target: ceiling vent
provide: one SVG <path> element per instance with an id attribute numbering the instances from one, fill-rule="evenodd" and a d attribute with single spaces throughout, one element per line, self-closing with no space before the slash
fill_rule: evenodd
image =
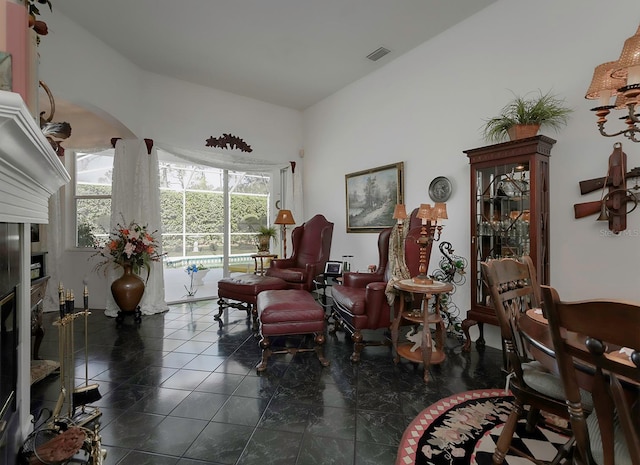
<path id="1" fill-rule="evenodd" d="M 373 61 L 376 61 L 383 57 L 389 53 L 391 51 L 383 47 L 380 47 L 368 55 L 367 54 L 367 58 Z"/>

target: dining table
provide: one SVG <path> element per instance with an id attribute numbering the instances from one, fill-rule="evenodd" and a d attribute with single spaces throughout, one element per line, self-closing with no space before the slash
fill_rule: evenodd
<path id="1" fill-rule="evenodd" d="M 559 375 L 553 344 L 548 322 L 541 308 L 532 308 L 521 314 L 518 319 L 518 329 L 526 342 L 531 356 L 545 367 L 549 371 Z M 581 362 L 576 362 L 577 372 L 577 380 L 580 387 L 588 391 L 592 391 L 594 367 Z M 606 356 L 614 361 L 631 367 L 635 367 L 624 348 L 617 346 L 610 346 Z M 578 347 L 585 348 L 586 335 L 571 332 L 565 335 L 569 343 Z M 625 379 L 631 384 L 637 386 L 633 380 Z"/>

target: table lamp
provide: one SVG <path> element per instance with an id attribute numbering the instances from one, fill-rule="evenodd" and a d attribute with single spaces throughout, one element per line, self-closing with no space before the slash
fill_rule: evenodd
<path id="1" fill-rule="evenodd" d="M 393 215 L 393 219 L 397 219 L 397 229 L 398 237 L 397 252 L 401 253 L 402 249 L 401 244 L 403 237 L 402 232 L 403 234 L 403 229 L 404 221 L 407 217 L 406 208 L 404 204 L 396 204 Z"/>
<path id="2" fill-rule="evenodd" d="M 291 225 L 295 224 L 295 221 L 290 210 L 280 209 L 274 224 L 282 225 L 283 254 L 283 258 L 286 258 L 286 225 Z"/>
<path id="3" fill-rule="evenodd" d="M 441 232 L 443 227 L 441 223 L 442 219 L 448 219 L 446 207 L 446 203 L 438 202 L 432 206 L 429 204 L 421 204 L 418 210 L 417 218 L 421 219 L 421 226 L 420 237 L 416 240 L 420 248 L 419 253 L 419 274 L 413 278 L 413 282 L 417 284 L 428 285 L 433 284 L 433 280 L 426 275 L 427 269 L 426 251 L 429 244 L 440 239 Z M 431 222 L 428 229 L 427 226 L 427 221 Z"/>

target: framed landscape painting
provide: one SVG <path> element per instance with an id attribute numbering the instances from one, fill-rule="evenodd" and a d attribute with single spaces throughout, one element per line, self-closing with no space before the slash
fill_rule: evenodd
<path id="1" fill-rule="evenodd" d="M 393 213 L 396 204 L 404 202 L 403 194 L 404 166 L 403 162 L 396 163 L 345 175 L 346 195 L 346 218 L 347 232 L 378 232 L 383 229 L 394 225 Z"/>

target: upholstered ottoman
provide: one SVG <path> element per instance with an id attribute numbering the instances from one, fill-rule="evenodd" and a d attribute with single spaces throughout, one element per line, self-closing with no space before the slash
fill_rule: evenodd
<path id="1" fill-rule="evenodd" d="M 260 323 L 260 334 L 261 338 L 259 345 L 262 350 L 262 360 L 256 367 L 258 372 L 266 370 L 268 358 L 274 353 L 294 353 L 314 350 L 323 366 L 327 366 L 331 363 L 324 357 L 324 349 L 326 324 L 324 308 L 315 300 L 311 293 L 303 290 L 292 289 L 288 290 L 270 290 L 262 292 L 258 295 L 256 305 Z M 269 336 L 301 335 L 301 334 L 315 334 L 315 346 L 311 348 L 285 348 L 273 352 Z"/>
<path id="2" fill-rule="evenodd" d="M 257 296 L 262 292 L 268 290 L 276 290 L 287 289 L 288 285 L 284 280 L 274 277 L 261 276 L 250 273 L 246 273 L 235 276 L 224 278 L 218 281 L 218 296 L 219 314 L 213 318 L 219 320 L 225 308 L 230 307 L 246 310 L 248 316 L 253 315 L 254 329 L 257 330 L 257 312 L 255 308 Z M 227 299 L 237 301 L 237 303 L 230 303 Z"/>

